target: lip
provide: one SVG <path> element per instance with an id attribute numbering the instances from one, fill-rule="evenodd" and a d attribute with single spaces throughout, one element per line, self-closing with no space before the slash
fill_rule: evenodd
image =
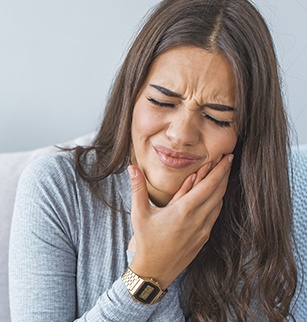
<path id="1" fill-rule="evenodd" d="M 154 148 L 157 155 L 160 161 L 161 162 L 165 165 L 172 168 L 179 169 L 187 167 L 193 164 L 201 158 L 199 155 L 197 155 L 185 152 L 177 151 L 174 150 L 160 145 L 155 145 Z"/>

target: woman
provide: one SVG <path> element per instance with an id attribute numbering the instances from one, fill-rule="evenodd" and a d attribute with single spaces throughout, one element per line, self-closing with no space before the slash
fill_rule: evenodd
<path id="1" fill-rule="evenodd" d="M 12 315 L 13 321 L 233 321 L 283 321 L 291 318 L 290 304 L 296 288 L 296 270 L 291 247 L 291 225 L 292 215 L 287 164 L 288 135 L 275 55 L 270 34 L 261 16 L 249 1 L 243 0 L 222 1 L 212 0 L 164 0 L 153 11 L 131 47 L 114 83 L 106 108 L 104 119 L 92 147 L 81 147 L 39 160 L 26 170 L 20 182 L 12 228 L 10 259 L 10 280 Z"/>

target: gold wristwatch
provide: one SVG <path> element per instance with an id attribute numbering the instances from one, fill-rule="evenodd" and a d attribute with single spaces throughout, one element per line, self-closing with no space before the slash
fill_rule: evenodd
<path id="1" fill-rule="evenodd" d="M 143 278 L 137 275 L 128 267 L 123 274 L 121 278 L 134 299 L 136 301 L 146 305 L 150 305 L 161 301 L 164 296 L 167 292 L 167 290 L 162 290 L 158 282 L 154 281 L 152 278 Z"/>

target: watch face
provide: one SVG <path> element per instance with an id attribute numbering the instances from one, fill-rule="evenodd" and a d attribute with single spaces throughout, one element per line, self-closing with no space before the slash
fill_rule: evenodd
<path id="1" fill-rule="evenodd" d="M 149 282 L 145 281 L 140 288 L 134 295 L 135 298 L 139 301 L 145 304 L 150 304 L 160 291 L 160 289 L 155 285 Z"/>

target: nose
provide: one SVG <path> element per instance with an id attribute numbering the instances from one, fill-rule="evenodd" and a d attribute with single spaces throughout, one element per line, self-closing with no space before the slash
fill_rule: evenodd
<path id="1" fill-rule="evenodd" d="M 199 125 L 197 123 L 195 112 L 191 111 L 182 111 L 175 113 L 177 115 L 172 115 L 172 118 L 168 125 L 166 132 L 167 137 L 171 140 L 174 145 L 181 146 L 191 146 L 195 145 L 199 142 L 201 134 L 199 129 Z"/>

